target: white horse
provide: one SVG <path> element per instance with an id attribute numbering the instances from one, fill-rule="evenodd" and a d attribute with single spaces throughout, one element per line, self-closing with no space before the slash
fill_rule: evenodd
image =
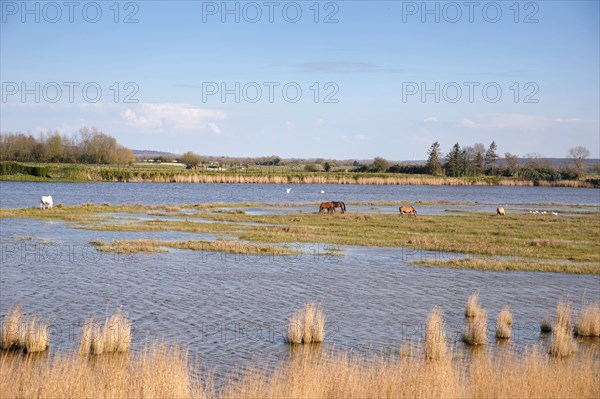
<path id="1" fill-rule="evenodd" d="M 49 209 L 53 207 L 53 200 L 51 196 L 42 196 L 41 199 L 40 208 L 43 209 Z"/>

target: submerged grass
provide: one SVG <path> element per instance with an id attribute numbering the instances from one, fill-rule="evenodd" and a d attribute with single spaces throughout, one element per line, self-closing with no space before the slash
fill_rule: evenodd
<path id="1" fill-rule="evenodd" d="M 166 252 L 166 248 L 201 251 L 221 252 L 234 254 L 253 255 L 291 256 L 301 254 L 300 250 L 294 247 L 283 245 L 273 245 L 258 243 L 231 241 L 226 240 L 206 241 L 197 240 L 179 241 L 149 240 L 115 240 L 110 242 L 96 241 L 90 243 L 96 246 L 99 251 L 105 252 L 128 253 L 147 253 Z"/>

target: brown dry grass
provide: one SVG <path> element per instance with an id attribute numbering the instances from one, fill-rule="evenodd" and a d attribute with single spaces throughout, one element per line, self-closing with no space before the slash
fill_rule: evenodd
<path id="1" fill-rule="evenodd" d="M 425 353 L 425 359 L 433 361 L 449 361 L 451 357 L 448 352 L 446 334 L 442 312 L 438 307 L 435 307 L 428 317 L 426 324 L 425 341 L 425 345 L 424 349 Z"/>
<path id="2" fill-rule="evenodd" d="M 478 292 L 474 292 L 468 299 L 466 306 L 465 312 L 465 316 L 468 317 L 475 317 L 480 308 L 479 303 L 478 305 L 479 294 Z"/>
<path id="3" fill-rule="evenodd" d="M 535 349 L 522 356 L 509 351 L 494 356 L 488 350 L 470 360 L 463 359 L 452 362 L 430 362 L 419 356 L 411 357 L 402 356 L 354 358 L 344 353 L 294 357 L 287 363 L 281 365 L 272 372 L 258 367 L 242 373 L 222 390 L 220 397 L 251 398 L 485 398 L 491 397 L 498 398 L 596 398 L 600 393 L 600 378 L 597 372 L 599 366 L 591 354 L 576 360 L 561 362 L 549 362 L 546 355 Z"/>
<path id="4" fill-rule="evenodd" d="M 21 334 L 23 322 L 21 321 L 22 317 L 22 312 L 20 306 L 17 305 L 12 308 L 3 316 L 1 332 L 1 339 L 0 339 L 3 350 L 8 350 L 20 347 L 21 345 Z"/>
<path id="5" fill-rule="evenodd" d="M 4 355 L 0 358 L 0 390 L 3 399 L 22 398 L 184 398 L 201 397 L 200 392 L 193 382 L 187 360 L 187 352 L 181 349 L 160 344 L 146 346 L 141 352 L 131 356 L 124 354 L 91 358 L 83 357 L 71 352 L 59 353 L 41 358 L 35 358 L 10 354 Z"/>
<path id="6" fill-rule="evenodd" d="M 30 321 L 27 324 L 24 333 L 24 340 L 23 345 L 26 352 L 29 353 L 44 352 L 49 346 L 48 325 L 36 315 L 32 317 Z"/>
<path id="7" fill-rule="evenodd" d="M 44 352 L 49 346 L 48 325 L 37 315 L 32 315 L 30 318 L 24 317 L 20 306 L 16 305 L 7 312 L 2 321 L 1 336 L 0 340 L 3 350 L 23 350 L 28 353 Z"/>
<path id="8" fill-rule="evenodd" d="M 575 335 L 580 336 L 591 336 L 600 337 L 600 302 L 584 302 L 581 314 L 579 316 L 574 328 Z"/>
<path id="9" fill-rule="evenodd" d="M 462 339 L 466 344 L 475 346 L 485 344 L 486 340 L 487 324 L 487 311 L 479 307 L 476 312 L 474 317 L 466 320 L 466 326 L 464 332 L 463 330 Z"/>
<path id="10" fill-rule="evenodd" d="M 509 339 L 511 335 L 512 319 L 512 315 L 508 306 L 506 306 L 498 315 L 496 319 L 496 337 L 502 339 Z"/>
<path id="11" fill-rule="evenodd" d="M 287 342 L 294 344 L 298 344 L 302 343 L 306 344 L 313 343 L 319 343 L 323 341 L 324 337 L 325 317 L 321 306 L 313 302 L 306 304 L 304 308 L 298 311 L 289 319 L 287 337 Z"/>
<path id="12" fill-rule="evenodd" d="M 553 333 L 550 344 L 549 353 L 556 357 L 565 357 L 577 352 L 578 351 L 578 347 L 577 343 L 571 334 L 571 303 L 567 300 L 560 300 L 557 306 L 554 325 L 552 329 Z"/>
<path id="13" fill-rule="evenodd" d="M 121 309 L 117 309 L 114 314 L 106 319 L 103 327 L 100 326 L 96 319 L 92 318 L 87 320 L 84 325 L 82 331 L 82 335 L 79 347 L 78 353 L 85 356 L 89 354 L 98 355 L 104 353 L 127 352 L 129 350 L 131 339 L 131 324 L 128 318 L 122 313 Z"/>

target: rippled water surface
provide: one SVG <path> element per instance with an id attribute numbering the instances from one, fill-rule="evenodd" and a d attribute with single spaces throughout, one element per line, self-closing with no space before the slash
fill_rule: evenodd
<path id="1" fill-rule="evenodd" d="M 407 260 L 437 256 L 433 253 L 395 248 L 345 248 L 343 257 L 314 256 L 324 251 L 324 244 L 308 246 L 307 255 L 284 257 L 221 254 L 212 252 L 171 250 L 166 253 L 126 255 L 99 253 L 88 242 L 96 240 L 150 238 L 176 240 L 217 238 L 209 234 L 100 232 L 75 229 L 59 221 L 0 219 L 1 258 L 0 279 L 0 313 L 4 314 L 10 305 L 20 302 L 25 310 L 39 313 L 52 324 L 52 348 L 75 347 L 78 343 L 82 322 L 91 315 L 101 318 L 121 305 L 133 321 L 135 344 L 154 337 L 186 345 L 201 360 L 203 367 L 225 373 L 252 360 L 285 358 L 290 351 L 283 339 L 289 315 L 308 301 L 321 301 L 327 318 L 326 348 L 378 351 L 384 348 L 397 348 L 404 339 L 421 339 L 422 324 L 433 307 L 440 306 L 444 312 L 449 332 L 459 349 L 458 335 L 463 325 L 465 301 L 474 290 L 479 290 L 481 303 L 488 310 L 491 342 L 495 315 L 506 305 L 510 305 L 514 319 L 513 340 L 519 348 L 540 341 L 539 320 L 541 316 L 553 314 L 557 301 L 566 296 L 573 300 L 577 310 L 584 298 L 600 300 L 600 277 L 528 272 L 488 272 L 421 267 L 408 264 Z M 88 183 L 84 184 L 9 183 L 1 182 L 1 207 L 36 207 L 40 195 L 52 194 L 56 203 L 79 204 L 87 202 L 166 204 L 213 202 L 308 202 L 327 197 L 358 201 L 406 200 L 411 201 L 477 201 L 483 204 L 524 203 L 561 203 L 599 205 L 599 191 L 582 189 L 491 187 L 347 186 L 296 185 L 288 196 L 282 185 L 209 185 Z"/>

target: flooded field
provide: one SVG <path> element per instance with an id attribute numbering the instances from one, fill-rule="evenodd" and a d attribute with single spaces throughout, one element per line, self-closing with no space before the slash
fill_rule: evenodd
<path id="1" fill-rule="evenodd" d="M 434 251 L 400 247 L 370 247 L 343 245 L 343 256 L 332 256 L 326 243 L 297 243 L 303 254 L 280 256 L 177 250 L 154 254 L 98 252 L 89 242 L 140 239 L 165 240 L 213 240 L 224 237 L 220 234 L 174 231 L 102 231 L 83 229 L 61 220 L 1 218 L 0 237 L 2 245 L 0 277 L 0 314 L 5 314 L 10 306 L 19 302 L 27 312 L 38 312 L 49 324 L 51 350 L 77 347 L 84 321 L 92 315 L 102 320 L 120 306 L 132 320 L 132 345 L 141 345 L 153 338 L 185 345 L 204 370 L 216 371 L 218 377 L 228 376 L 237 367 L 264 360 L 277 361 L 290 357 L 290 347 L 284 340 L 289 316 L 310 300 L 322 304 L 326 318 L 325 348 L 340 351 L 349 350 L 360 353 L 396 352 L 403 342 L 423 340 L 425 319 L 436 305 L 444 312 L 449 341 L 457 353 L 469 352 L 460 340 L 467 297 L 479 290 L 481 304 L 488 312 L 488 343 L 496 349 L 495 316 L 508 304 L 514 317 L 511 344 L 518 353 L 534 343 L 548 344 L 548 336 L 540 334 L 540 317 L 553 316 L 558 300 L 569 297 L 576 312 L 584 301 L 600 301 L 600 275 L 554 273 L 481 271 L 418 266 L 412 262 L 450 255 Z M 1 182 L 3 208 L 35 207 L 41 194 L 53 194 L 56 203 L 79 205 L 91 201 L 98 203 L 188 204 L 218 202 L 289 203 L 283 207 L 250 206 L 244 209 L 245 215 L 311 213 L 317 210 L 305 203 L 327 198 L 358 202 L 399 201 L 449 201 L 452 205 L 422 205 L 423 214 L 442 215 L 451 210 L 493 212 L 498 204 L 524 214 L 533 209 L 568 209 L 558 204 L 586 205 L 578 210 L 598 212 L 599 191 L 583 189 L 484 187 L 294 186 L 289 196 L 282 186 L 119 184 L 34 184 Z M 120 224 L 138 220 L 187 220 L 186 216 L 154 216 L 150 213 L 109 213 L 98 216 L 115 218 Z M 397 206 L 362 204 L 348 212 L 397 214 Z M 581 342 L 583 347 L 598 345 L 597 340 L 587 339 Z"/>

